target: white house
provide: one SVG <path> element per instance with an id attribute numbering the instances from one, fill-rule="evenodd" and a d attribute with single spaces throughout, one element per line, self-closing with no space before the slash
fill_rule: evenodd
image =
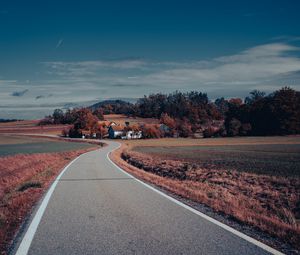
<path id="1" fill-rule="evenodd" d="M 113 125 L 111 126 L 110 126 L 108 130 L 109 138 L 113 139 L 118 138 L 122 138 L 120 137 L 124 136 L 125 132 L 124 130 L 124 126 L 117 125 Z"/>
<path id="2" fill-rule="evenodd" d="M 124 137 L 123 135 L 122 138 L 123 139 L 141 139 L 142 137 L 142 131 L 136 130 L 130 130 L 126 132 Z"/>

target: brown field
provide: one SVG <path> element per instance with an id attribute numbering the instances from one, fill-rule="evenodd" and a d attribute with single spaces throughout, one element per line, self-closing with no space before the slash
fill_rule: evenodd
<path id="1" fill-rule="evenodd" d="M 4 135 L 0 134 L 0 157 L 18 154 L 29 154 L 42 153 L 61 152 L 89 148 L 93 146 L 91 143 L 100 143 L 96 140 L 89 141 L 91 140 L 73 139 L 65 139 L 58 137 L 50 137 L 31 135 Z"/>
<path id="2" fill-rule="evenodd" d="M 0 134 L 0 145 L 17 144 L 32 143 L 39 140 L 38 138 L 24 137 L 21 136 L 3 135 Z"/>
<path id="3" fill-rule="evenodd" d="M 222 145 L 249 145 L 254 144 L 252 145 L 259 144 L 259 145 L 266 144 L 300 144 L 300 136 L 277 136 L 273 137 L 244 137 L 222 138 L 199 139 L 187 138 L 175 138 L 153 139 L 144 140 L 142 139 L 138 140 L 122 141 L 122 143 L 126 143 L 129 147 L 144 146 L 177 146 L 175 147 L 182 146 L 210 146 L 217 145 L 215 146 Z"/>
<path id="4" fill-rule="evenodd" d="M 28 120 L 24 121 L 20 121 L 4 123 L 0 123 L 0 134 L 7 133 L 15 133 L 36 134 L 43 134 L 60 135 L 62 131 L 65 128 L 67 128 L 71 125 L 54 125 L 38 126 L 38 124 L 39 120 Z"/>
<path id="5" fill-rule="evenodd" d="M 122 147 L 111 156 L 119 165 L 138 177 L 155 184 L 169 191 L 181 196 L 207 205 L 216 211 L 230 216 L 237 221 L 253 226 L 271 235 L 279 238 L 284 242 L 288 242 L 298 249 L 300 248 L 300 227 L 299 223 L 300 213 L 300 186 L 299 169 L 290 170 L 294 174 L 274 174 L 266 168 L 264 173 L 253 171 L 252 169 L 243 171 L 242 164 L 236 170 L 229 164 L 206 166 L 202 164 L 203 157 L 198 157 L 199 153 L 206 153 L 204 160 L 215 155 L 206 149 L 228 151 L 233 162 L 236 155 L 231 153 L 232 148 L 236 146 L 240 149 L 246 147 L 248 151 L 250 146 L 254 147 L 254 152 L 262 157 L 256 160 L 263 160 L 266 155 L 261 152 L 274 147 L 273 152 L 267 151 L 267 153 L 277 153 L 281 150 L 281 156 L 289 160 L 290 152 L 296 153 L 294 160 L 300 162 L 299 151 L 300 137 L 254 137 L 252 138 L 230 138 L 208 139 L 166 139 L 146 140 L 124 141 Z M 197 160 L 189 161 L 186 157 L 189 153 L 191 158 L 196 158 Z M 198 154 L 191 148 L 197 146 Z M 276 157 L 271 158 L 271 162 L 276 161 Z M 284 153 L 285 148 L 290 148 Z M 227 158 L 226 154 L 222 162 Z"/>
<path id="6" fill-rule="evenodd" d="M 159 123 L 159 120 L 151 118 L 147 118 L 131 117 L 127 117 L 126 115 L 120 114 L 110 114 L 108 115 L 104 115 L 104 119 L 109 121 L 113 121 L 117 123 L 118 124 L 123 124 L 127 121 L 131 124 L 155 124 Z"/>
<path id="7" fill-rule="evenodd" d="M 37 125 L 39 122 L 39 120 L 22 120 L 20 121 L 6 122 L 0 123 L 0 126 L 3 127 L 8 127 L 25 126 L 30 126 Z"/>
<path id="8" fill-rule="evenodd" d="M 93 150 L 99 146 L 80 143 L 56 141 L 52 139 L 26 137 L 8 136 L 0 135 L 0 146 L 12 150 L 12 155 L 6 156 L 0 155 L 0 254 L 6 254 L 7 249 L 20 226 L 33 207 L 66 164 L 81 154 L 85 152 Z M 43 144 L 44 142 L 52 153 L 37 153 L 40 148 L 35 146 Z M 26 146 L 26 152 L 30 149 L 32 154 L 16 154 L 22 151 L 21 146 Z M 52 152 L 56 147 L 59 152 Z"/>

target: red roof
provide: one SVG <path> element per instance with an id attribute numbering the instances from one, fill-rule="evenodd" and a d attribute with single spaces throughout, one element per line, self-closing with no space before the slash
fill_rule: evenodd
<path id="1" fill-rule="evenodd" d="M 111 128 L 115 131 L 123 131 L 125 127 L 121 125 L 114 125 L 109 127 Z"/>

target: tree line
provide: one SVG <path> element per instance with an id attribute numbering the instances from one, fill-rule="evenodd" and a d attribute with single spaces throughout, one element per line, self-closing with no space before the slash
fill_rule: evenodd
<path id="1" fill-rule="evenodd" d="M 262 92 L 256 90 L 251 92 L 249 97 L 245 98 L 244 102 L 238 99 L 230 100 L 224 104 L 222 103 L 227 109 L 224 114 L 225 116 L 225 127 L 229 136 L 244 135 L 279 135 L 300 134 L 300 92 L 287 87 L 285 87 L 268 95 Z"/>
<path id="2" fill-rule="evenodd" d="M 288 87 L 284 87 L 268 95 L 263 92 L 256 90 L 252 91 L 246 99 L 236 98 L 227 99 L 221 98 L 217 98 L 214 102 L 210 101 L 206 93 L 194 91 L 184 93 L 177 91 L 170 94 L 166 94 L 158 93 L 143 97 L 133 104 L 119 100 L 113 100 L 101 102 L 88 108 L 75 109 L 64 111 L 56 109 L 52 115 L 46 117 L 39 124 L 72 124 L 78 128 L 93 129 L 92 125 L 98 120 L 104 120 L 103 115 L 112 113 L 119 114 L 125 114 L 132 117 L 151 118 L 160 119 L 160 123 L 162 123 L 169 127 L 168 135 L 186 137 L 191 136 L 198 132 L 202 132 L 205 137 L 218 136 L 271 135 L 277 135 L 300 134 L 300 92 Z M 155 133 L 159 133 L 152 130 Z"/>

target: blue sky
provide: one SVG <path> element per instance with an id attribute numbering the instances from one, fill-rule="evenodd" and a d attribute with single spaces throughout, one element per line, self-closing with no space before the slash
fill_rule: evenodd
<path id="1" fill-rule="evenodd" d="M 39 118 L 56 108 L 77 105 L 86 105 L 103 99 L 114 98 L 137 98 L 149 93 L 196 90 L 207 92 L 211 100 L 220 97 L 245 97 L 250 90 L 257 89 L 270 92 L 286 85 L 299 90 L 300 86 L 300 2 L 296 0 L 276 1 L 193 1 L 189 0 L 181 1 L 57 1 L 7 1 L 0 2 L 0 118 Z"/>

